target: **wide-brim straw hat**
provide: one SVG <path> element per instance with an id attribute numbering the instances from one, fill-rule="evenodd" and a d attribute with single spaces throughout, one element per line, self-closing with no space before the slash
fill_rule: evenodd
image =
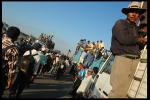
<path id="1" fill-rule="evenodd" d="M 124 8 L 122 9 L 122 13 L 126 14 L 126 15 L 130 12 L 135 11 L 139 13 L 140 15 L 144 13 L 146 10 L 147 9 L 143 9 L 141 6 L 141 3 L 139 2 L 133 1 L 135 2 L 131 2 L 128 6 L 128 8 Z"/>

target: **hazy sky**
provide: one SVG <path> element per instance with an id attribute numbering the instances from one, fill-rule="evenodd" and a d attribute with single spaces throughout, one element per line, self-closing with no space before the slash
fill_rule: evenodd
<path id="1" fill-rule="evenodd" d="M 42 33 L 44 33 L 50 35 L 54 32 L 54 36 L 53 40 L 55 41 L 55 48 L 61 50 L 61 51 L 66 53 L 69 48 L 73 53 L 78 42 L 81 38 L 85 38 L 87 40 L 88 40 L 96 42 L 98 40 L 103 40 L 105 45 L 106 49 L 110 49 L 111 37 L 112 32 L 112 28 L 116 20 L 126 18 L 126 17 L 121 11 L 122 8 L 126 8 L 128 6 L 129 2 L 130 1 L 111 1 L 103 2 L 105 1 L 93 2 L 61 2 L 48 1 L 46 2 L 12 2 L 8 2 L 4 1 L 6 2 L 2 2 L 2 21 L 8 23 L 6 24 L 13 25 L 19 27 L 22 32 L 30 34 L 37 37 Z"/>

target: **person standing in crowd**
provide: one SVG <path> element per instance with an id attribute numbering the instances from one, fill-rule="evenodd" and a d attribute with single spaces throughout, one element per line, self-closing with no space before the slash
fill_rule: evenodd
<path id="1" fill-rule="evenodd" d="M 100 41 L 97 41 L 95 45 L 96 48 L 95 53 L 95 58 L 101 53 L 100 50 L 101 50 L 101 46 Z"/>
<path id="2" fill-rule="evenodd" d="M 40 52 L 42 45 L 38 43 L 36 43 L 33 45 L 33 49 L 37 51 L 37 55 L 33 56 L 35 60 L 35 62 L 33 70 L 33 75 L 31 79 L 32 83 L 33 83 L 38 74 L 38 70 L 40 66 L 40 55 L 43 53 Z"/>
<path id="3" fill-rule="evenodd" d="M 83 65 L 87 67 L 88 69 L 94 60 L 94 55 L 92 50 L 91 50 L 87 52 L 84 58 L 84 60 Z"/>
<path id="4" fill-rule="evenodd" d="M 41 68 L 39 70 L 39 74 L 43 74 L 42 75 L 44 74 L 43 71 L 43 70 L 47 62 L 47 58 L 45 54 L 46 54 L 46 49 L 47 48 L 43 47 L 41 49 L 40 62 L 41 67 L 40 65 Z"/>
<path id="5" fill-rule="evenodd" d="M 73 96 L 74 98 L 76 96 L 76 92 L 81 83 L 84 78 L 86 73 L 86 69 L 84 65 L 82 63 L 78 63 L 78 67 L 77 65 L 78 69 L 77 67 L 78 73 L 75 79 L 73 86 L 73 91 L 72 89 L 71 93 Z"/>
<path id="6" fill-rule="evenodd" d="M 1 93 L 0 94 L 1 97 L 3 94 L 3 90 L 4 92 L 6 85 L 9 89 L 10 88 L 15 74 L 15 71 L 18 60 L 19 55 L 18 51 L 17 46 L 14 45 L 14 40 L 15 42 L 20 34 L 20 29 L 16 27 L 12 26 L 11 27 L 10 26 L 6 32 L 6 36 L 2 38 L 2 53 L 3 51 L 2 60 L 3 60 L 2 63 L 2 73 L 0 74 L 2 74 L 1 78 L 2 76 L 1 81 L 3 82 L 1 82 L 3 86 L 1 88 L 3 89 L 0 89 Z"/>
<path id="7" fill-rule="evenodd" d="M 86 39 L 83 39 L 83 44 L 82 45 L 83 49 L 85 49 L 87 44 L 87 43 Z"/>
<path id="8" fill-rule="evenodd" d="M 87 52 L 88 51 L 84 49 L 84 50 L 81 55 L 80 58 L 79 63 L 83 63 L 84 62 L 84 58 Z"/>
<path id="9" fill-rule="evenodd" d="M 85 49 L 86 50 L 88 51 L 93 50 L 93 43 L 90 41 L 88 41 Z"/>
<path id="10" fill-rule="evenodd" d="M 75 50 L 75 54 L 73 56 L 73 61 L 74 63 L 78 63 L 80 59 L 80 57 L 83 51 L 83 49 L 84 48 L 80 47 L 79 48 L 76 52 Z"/>
<path id="11" fill-rule="evenodd" d="M 70 48 L 66 54 L 66 55 L 68 58 L 71 52 Z"/>
<path id="12" fill-rule="evenodd" d="M 138 32 L 137 25 L 136 23 L 139 18 L 146 10 L 141 8 L 140 2 L 131 2 L 128 7 L 129 8 L 123 8 L 122 11 L 127 17 L 126 19 L 121 19 L 116 22 L 112 29 L 111 49 L 111 50 L 115 58 L 114 59 L 114 63 L 113 63 L 111 72 L 110 81 L 112 88 L 112 89 L 108 95 L 109 98 L 127 98 L 127 92 L 134 75 L 135 71 L 139 61 L 140 53 L 139 47 L 139 43 L 146 43 L 147 39 L 142 37 L 138 37 Z"/>
<path id="13" fill-rule="evenodd" d="M 91 65 L 90 64 L 90 68 L 94 69 L 93 68 L 95 67 L 100 68 L 105 60 L 104 59 L 102 55 L 102 53 L 99 53 L 94 59 Z"/>
<path id="14" fill-rule="evenodd" d="M 81 47 L 81 44 L 83 40 L 81 39 L 77 44 L 76 48 L 75 46 L 75 51 L 74 55 L 76 55 Z"/>
<path id="15" fill-rule="evenodd" d="M 9 98 L 15 97 L 18 98 L 21 94 L 23 91 L 26 85 L 27 86 L 30 84 L 32 75 L 33 75 L 33 69 L 35 62 L 34 57 L 32 56 L 37 55 L 37 52 L 34 48 L 33 50 L 29 50 L 24 53 L 23 56 L 18 64 L 18 68 L 19 72 L 18 72 L 13 84 L 11 88 L 10 89 L 9 94 Z"/>
<path id="16" fill-rule="evenodd" d="M 100 41 L 100 49 L 103 48 L 105 48 L 104 43 L 101 39 Z"/>
<path id="17" fill-rule="evenodd" d="M 140 37 L 144 37 L 147 38 L 147 24 L 145 23 L 141 23 L 139 27 L 139 32 L 138 32 Z M 145 45 L 146 44 L 141 43 L 140 46 L 140 50 L 143 50 Z"/>

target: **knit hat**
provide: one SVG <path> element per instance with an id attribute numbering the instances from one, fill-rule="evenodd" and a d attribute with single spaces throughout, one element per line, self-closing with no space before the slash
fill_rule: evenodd
<path id="1" fill-rule="evenodd" d="M 20 34 L 20 32 L 19 28 L 12 26 L 10 27 L 9 27 L 6 33 L 8 37 L 9 37 L 14 40 L 16 40 Z"/>
<path id="2" fill-rule="evenodd" d="M 145 8 L 144 10 L 141 6 L 141 3 L 139 2 L 134 1 L 130 3 L 128 7 L 129 8 L 124 8 L 122 9 L 122 13 L 127 14 L 132 11 L 136 11 L 137 12 L 141 15 L 142 14 L 147 10 Z"/>

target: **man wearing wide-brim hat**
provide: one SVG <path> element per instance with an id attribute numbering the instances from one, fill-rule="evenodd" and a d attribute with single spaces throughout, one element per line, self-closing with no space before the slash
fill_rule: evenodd
<path id="1" fill-rule="evenodd" d="M 146 10 L 147 9 L 142 9 L 141 7 L 141 3 L 137 2 L 133 2 L 129 4 L 128 8 L 124 8 L 122 9 L 122 13 L 126 14 L 126 15 L 130 12 L 135 11 L 139 13 L 140 15 L 144 13 Z"/>
<path id="2" fill-rule="evenodd" d="M 139 61 L 140 53 L 139 44 L 142 43 L 146 43 L 147 39 L 142 37 L 138 37 L 138 31 L 137 22 L 139 19 L 139 18 L 146 10 L 141 8 L 141 3 L 139 2 L 131 2 L 128 7 L 129 8 L 123 8 L 122 11 L 123 14 L 127 15 L 127 18 L 125 19 L 121 19 L 117 21 L 116 22 L 112 29 L 111 49 L 113 56 L 115 57 L 114 60 L 112 67 L 110 79 L 110 83 L 112 87 L 112 89 L 108 95 L 109 98 L 126 98 L 128 97 L 127 92 L 131 82 Z"/>

